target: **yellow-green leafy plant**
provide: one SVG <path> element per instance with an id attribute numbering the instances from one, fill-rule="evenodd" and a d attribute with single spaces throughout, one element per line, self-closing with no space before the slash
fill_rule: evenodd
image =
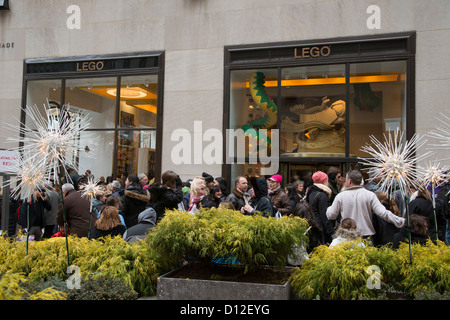
<path id="1" fill-rule="evenodd" d="M 247 216 L 233 210 L 212 208 L 213 209 L 203 209 L 194 215 L 189 214 L 175 210 L 166 212 L 165 218 L 155 227 L 150 235 L 146 240 L 150 246 L 159 251 L 162 256 L 166 256 L 175 261 L 189 256 L 208 263 L 214 258 L 233 258 L 246 266 L 245 273 L 258 266 L 267 264 L 277 266 L 285 266 L 287 255 L 292 254 L 293 246 L 307 244 L 307 238 L 304 234 L 308 226 L 307 221 L 297 217 L 267 218 L 260 215 Z"/>
<path id="2" fill-rule="evenodd" d="M 445 295 L 450 289 L 450 248 L 440 241 L 436 245 L 429 241 L 427 245 L 411 244 L 413 259 L 411 264 L 409 258 L 409 246 L 405 243 L 401 244 L 399 250 L 393 250 L 390 246 L 374 247 L 365 242 L 365 247 L 356 245 L 355 242 L 347 242 L 333 248 L 322 246 L 317 247 L 308 260 L 298 269 L 291 274 L 291 286 L 294 293 L 301 299 L 315 299 L 318 295 L 322 299 L 363 299 L 388 298 L 392 295 L 404 298 L 413 298 L 417 292 L 431 292 Z M 378 283 L 377 287 L 373 281 L 375 276 Z"/>
<path id="3" fill-rule="evenodd" d="M 172 266 L 167 266 L 164 258 L 158 256 L 152 248 L 147 247 L 145 242 L 127 243 L 120 237 L 106 237 L 99 240 L 91 240 L 69 236 L 70 245 L 69 250 L 71 264 L 78 267 L 82 278 L 87 279 L 90 275 L 94 278 L 101 276 L 108 278 L 119 278 L 141 295 L 154 295 L 156 291 L 156 282 L 159 274 L 168 270 Z M 22 273 L 27 275 L 29 281 L 35 282 L 41 280 L 46 280 L 55 276 L 63 280 L 67 278 L 67 266 L 65 242 L 65 238 L 58 238 L 36 242 L 30 242 L 28 255 L 26 255 L 24 242 L 12 241 L 0 237 L 0 273 Z"/>
<path id="4" fill-rule="evenodd" d="M 426 245 L 413 244 L 411 249 L 413 259 L 410 265 L 407 254 L 409 245 L 402 243 L 398 251 L 400 258 L 402 284 L 405 290 L 413 294 L 420 292 L 436 292 L 442 294 L 446 292 L 450 292 L 450 247 L 443 242 L 438 240 L 436 244 L 429 240 Z"/>
<path id="5" fill-rule="evenodd" d="M 66 300 L 66 295 L 64 292 L 57 290 L 52 287 L 46 288 L 43 290 L 36 292 L 30 292 L 23 288 L 20 284 L 28 281 L 26 276 L 20 273 L 6 273 L 1 277 L 0 282 L 0 300 Z"/>

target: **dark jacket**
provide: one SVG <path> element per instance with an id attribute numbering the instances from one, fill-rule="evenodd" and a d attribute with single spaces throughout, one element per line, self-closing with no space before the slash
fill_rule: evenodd
<path id="1" fill-rule="evenodd" d="M 118 236 L 118 235 L 122 236 L 126 230 L 125 226 L 121 224 L 109 230 L 100 230 L 95 227 L 92 230 L 90 235 L 90 239 L 96 239 L 110 235 L 111 237 Z"/>
<path id="2" fill-rule="evenodd" d="M 289 197 L 280 187 L 276 192 L 268 195 L 268 197 L 272 202 L 275 208 L 283 215 L 287 215 L 291 214 L 293 209 L 290 204 Z"/>
<path id="3" fill-rule="evenodd" d="M 234 188 L 231 193 L 227 196 L 225 200 L 230 201 L 233 203 L 235 210 L 240 211 L 243 206 L 245 206 L 245 203 L 244 196 L 248 196 L 249 199 L 251 197 L 247 194 L 249 193 L 243 193 L 238 190 L 235 188 Z"/>
<path id="4" fill-rule="evenodd" d="M 25 229 L 28 225 L 27 215 L 29 214 L 29 227 L 35 226 L 44 227 L 44 209 L 51 210 L 52 206 L 48 200 L 39 199 L 38 201 L 35 201 L 33 195 L 31 202 L 25 201 L 21 204 L 19 223 Z"/>
<path id="5" fill-rule="evenodd" d="M 123 239 L 128 242 L 135 242 L 140 239 L 144 239 L 149 231 L 155 226 L 157 215 L 155 211 L 152 207 L 149 207 L 139 214 L 138 219 L 138 224 L 132 227 L 127 229 L 123 235 Z"/>
<path id="6" fill-rule="evenodd" d="M 320 188 L 313 184 L 309 189 L 307 194 L 306 199 L 311 206 L 314 214 L 314 218 L 324 233 L 324 235 L 328 235 L 330 238 L 332 233 L 333 235 L 334 229 L 333 223 L 328 220 L 326 213 L 328 206 L 330 205 L 329 198 L 326 193 L 321 190 Z M 331 238 L 325 239 L 327 242 Z"/>
<path id="7" fill-rule="evenodd" d="M 149 187 L 150 197 L 150 202 L 152 206 L 156 212 L 157 218 L 158 221 L 164 217 L 165 211 L 167 209 L 171 210 L 177 208 L 179 203 L 182 201 L 183 197 L 181 186 L 181 184 L 175 189 L 167 188 L 167 186 L 158 184 L 154 184 Z"/>
<path id="8" fill-rule="evenodd" d="M 255 209 L 251 212 L 245 212 L 249 215 L 259 212 L 266 216 L 270 216 L 275 217 L 275 211 L 272 203 L 267 195 L 268 189 L 267 182 L 265 178 L 261 178 L 251 177 L 250 181 L 254 191 L 254 197 L 250 201 L 250 205 Z"/>
<path id="9" fill-rule="evenodd" d="M 393 249 L 398 249 L 400 245 L 401 242 L 405 242 L 407 243 L 409 242 L 407 232 L 407 228 L 406 227 L 402 228 L 401 228 L 400 232 L 396 233 L 393 238 L 392 245 Z M 411 243 L 418 243 L 422 245 L 426 243 L 429 238 L 427 235 L 423 235 L 418 233 L 411 232 Z"/>
<path id="10" fill-rule="evenodd" d="M 89 223 L 89 217 L 91 216 L 90 220 L 91 232 L 93 228 L 97 219 L 95 212 L 90 213 L 90 203 L 88 199 L 81 196 L 81 194 L 75 190 L 69 190 L 64 198 L 64 206 L 66 214 L 66 218 L 71 235 L 76 235 L 80 237 L 87 237 L 88 233 Z M 61 202 L 59 211 L 57 215 L 57 223 L 62 226 L 64 221 L 62 204 Z"/>
<path id="11" fill-rule="evenodd" d="M 141 212 L 145 210 L 150 200 L 150 194 L 147 190 L 143 189 L 141 185 L 133 184 L 123 190 L 123 194 L 121 198 L 122 205 L 122 209 L 121 214 L 123 215 L 127 228 L 130 228 L 138 223 L 138 216 Z"/>
<path id="12" fill-rule="evenodd" d="M 422 196 L 418 196 L 413 200 L 409 203 L 409 214 L 418 214 L 427 217 L 429 225 L 428 231 L 428 235 L 432 240 L 436 240 L 435 226 L 435 222 L 433 209 L 432 200 L 428 200 Z M 446 221 L 444 215 L 442 202 L 440 199 L 436 199 L 436 214 L 438 229 L 438 235 L 440 240 L 444 241 L 445 235 Z"/>

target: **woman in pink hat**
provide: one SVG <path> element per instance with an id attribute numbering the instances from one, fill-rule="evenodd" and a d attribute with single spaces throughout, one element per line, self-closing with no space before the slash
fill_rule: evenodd
<path id="1" fill-rule="evenodd" d="M 267 181 L 269 189 L 268 194 L 269 199 L 271 200 L 274 206 L 279 212 L 283 215 L 288 215 L 292 213 L 292 209 L 290 204 L 289 197 L 281 188 L 282 176 L 278 174 L 271 176 Z"/>
<path id="2" fill-rule="evenodd" d="M 315 220 L 321 229 L 323 237 L 323 244 L 331 242 L 335 236 L 334 224 L 328 220 L 326 213 L 327 209 L 330 204 L 330 199 L 332 192 L 328 185 L 328 178 L 327 174 L 321 171 L 317 171 L 312 175 L 313 185 L 311 185 L 306 196 L 306 200 L 309 202 L 313 209 L 314 217 Z"/>

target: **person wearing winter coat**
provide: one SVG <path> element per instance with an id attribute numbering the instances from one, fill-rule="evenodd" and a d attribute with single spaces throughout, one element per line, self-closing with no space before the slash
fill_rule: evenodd
<path id="1" fill-rule="evenodd" d="M 362 238 L 361 231 L 357 227 L 356 223 L 352 218 L 347 218 L 342 220 L 336 232 L 336 236 L 330 244 L 329 247 L 330 248 L 334 247 L 342 243 L 350 241 L 354 241 L 358 239 L 358 238 Z M 356 244 L 359 246 L 365 247 L 365 245 L 362 241 Z"/>
<path id="2" fill-rule="evenodd" d="M 50 203 L 47 198 L 45 191 L 37 188 L 34 193 L 30 201 L 24 200 L 20 209 L 20 213 L 19 222 L 23 228 L 28 228 L 28 235 L 34 235 L 34 240 L 39 241 L 42 235 L 42 229 L 44 225 L 44 209 L 51 210 L 52 208 Z"/>
<path id="3" fill-rule="evenodd" d="M 241 208 L 241 213 L 247 215 L 252 215 L 256 213 L 262 213 L 262 215 L 267 217 L 271 216 L 274 217 L 275 215 L 273 204 L 267 196 L 268 192 L 268 187 L 267 182 L 265 178 L 261 178 L 251 177 L 250 182 L 253 188 L 254 193 L 254 197 L 250 199 L 250 202 Z"/>
<path id="4" fill-rule="evenodd" d="M 240 211 L 242 207 L 249 203 L 250 199 L 250 196 L 248 192 L 248 181 L 246 177 L 242 176 L 238 176 L 235 180 L 235 186 L 231 193 L 224 200 L 232 202 L 235 209 L 236 210 Z"/>
<path id="5" fill-rule="evenodd" d="M 126 230 L 123 235 L 123 239 L 128 242 L 136 242 L 145 239 L 146 236 L 156 224 L 157 214 L 153 208 L 149 206 L 144 211 L 139 214 L 138 219 L 138 224 Z"/>
<path id="6" fill-rule="evenodd" d="M 129 228 L 137 224 L 138 222 L 138 214 L 145 210 L 150 200 L 150 193 L 142 187 L 137 176 L 137 175 L 130 174 L 127 178 L 125 182 L 125 188 L 121 195 L 121 199 L 122 207 L 121 212 L 124 218 L 126 226 Z"/>
<path id="7" fill-rule="evenodd" d="M 424 216 L 416 214 L 411 214 L 409 218 L 411 238 L 411 243 L 418 243 L 422 245 L 426 243 L 428 239 L 430 239 L 428 235 L 429 227 L 428 219 Z M 409 241 L 407 229 L 408 228 L 404 227 L 399 232 L 395 234 L 392 242 L 392 246 L 394 249 L 398 249 L 402 241 L 408 243 Z"/>
<path id="8" fill-rule="evenodd" d="M 373 192 L 368 190 L 361 186 L 362 174 L 357 170 L 351 170 L 346 176 L 345 189 L 338 194 L 331 206 L 327 208 L 326 214 L 329 220 L 336 220 L 340 214 L 342 219 L 351 218 L 356 221 L 357 226 L 361 231 L 363 237 L 369 237 L 375 235 L 375 230 L 373 226 L 372 217 L 373 213 L 382 219 L 394 224 L 397 228 L 401 228 L 405 223 L 405 219 L 395 215 L 384 207 Z"/>
<path id="9" fill-rule="evenodd" d="M 373 225 L 376 232 L 373 238 L 374 245 L 384 245 L 392 242 L 395 235 L 397 233 L 401 230 L 391 223 L 377 217 L 377 215 L 373 215 L 372 218 Z M 401 216 L 397 205 L 394 199 L 387 196 L 386 192 L 382 191 L 375 192 L 377 197 L 383 206 L 388 210 L 397 216 Z"/>
<path id="10" fill-rule="evenodd" d="M 196 176 L 192 181 L 190 187 L 190 192 L 184 196 L 182 201 L 180 205 L 181 206 L 180 210 L 193 214 L 199 209 L 205 205 L 206 200 L 205 195 L 206 197 L 206 191 L 207 189 L 205 179 L 200 176 Z"/>
<path id="11" fill-rule="evenodd" d="M 157 221 L 160 221 L 164 216 L 166 209 L 172 210 L 177 208 L 179 203 L 183 200 L 182 187 L 182 182 L 178 175 L 174 171 L 169 170 L 162 173 L 162 184 L 154 184 L 149 187 L 150 197 L 150 202 L 155 211 L 157 215 Z"/>
<path id="12" fill-rule="evenodd" d="M 330 204 L 330 200 L 332 193 L 331 189 L 328 186 L 328 175 L 321 171 L 316 171 L 312 176 L 313 184 L 309 188 L 306 197 L 306 199 L 311 206 L 313 210 L 314 218 L 319 226 L 319 227 L 322 232 L 322 244 L 329 243 L 332 241 L 335 236 L 334 233 L 334 223 L 329 220 L 327 216 L 327 209 Z"/>
<path id="13" fill-rule="evenodd" d="M 434 214 L 432 201 L 430 193 L 427 189 L 422 189 L 422 188 L 418 190 L 418 196 L 408 204 L 409 211 L 409 215 L 416 214 L 424 216 L 428 219 L 428 235 L 434 242 L 436 239 L 436 231 Z M 439 199 L 435 199 L 435 208 L 437 224 L 438 234 L 438 239 L 445 242 L 446 220 L 444 214 L 443 205 L 442 201 Z"/>
<path id="14" fill-rule="evenodd" d="M 218 208 L 222 200 L 222 191 L 219 185 L 212 187 L 209 194 L 204 198 L 206 198 L 204 202 L 203 207 L 210 208 L 215 207 L 213 208 Z"/>
<path id="15" fill-rule="evenodd" d="M 53 234 L 54 229 L 57 224 L 56 223 L 56 218 L 59 208 L 60 199 L 60 195 L 54 190 L 49 190 L 46 192 L 47 198 L 51 205 L 51 209 L 50 210 L 46 209 L 44 211 L 44 231 L 43 238 L 50 238 Z"/>
<path id="16" fill-rule="evenodd" d="M 75 235 L 79 237 L 87 237 L 89 226 L 89 219 L 91 231 L 92 230 L 97 220 L 96 214 L 90 210 L 90 203 L 88 199 L 81 196 L 81 193 L 77 192 L 72 184 L 68 183 L 62 185 L 62 189 L 64 200 L 64 205 L 66 216 L 66 221 L 72 235 Z M 63 208 L 61 203 L 57 216 L 57 223 L 60 227 L 64 225 Z"/>
<path id="17" fill-rule="evenodd" d="M 123 236 L 126 230 L 125 226 L 120 222 L 119 214 L 117 208 L 110 206 L 106 206 L 102 211 L 100 218 L 95 223 L 95 225 L 90 234 L 90 239 L 96 239 L 110 235 L 111 237 L 118 236 Z"/>
<path id="18" fill-rule="evenodd" d="M 282 176 L 278 174 L 272 176 L 267 180 L 269 189 L 268 192 L 268 197 L 272 202 L 275 208 L 275 211 L 279 211 L 283 215 L 287 215 L 291 214 L 292 208 L 289 200 L 289 196 L 281 189 Z"/>

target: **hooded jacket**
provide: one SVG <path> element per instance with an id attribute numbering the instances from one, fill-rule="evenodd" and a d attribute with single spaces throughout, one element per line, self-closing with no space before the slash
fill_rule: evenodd
<path id="1" fill-rule="evenodd" d="M 183 196 L 181 188 L 181 185 L 174 189 L 168 188 L 164 185 L 154 184 L 149 187 L 151 205 L 155 210 L 157 217 L 157 221 L 163 218 L 166 209 L 176 209 L 179 203 L 183 200 Z"/>
<path id="2" fill-rule="evenodd" d="M 265 178 L 261 178 L 251 177 L 250 181 L 254 191 L 254 197 L 250 201 L 250 205 L 255 209 L 251 212 L 247 212 L 247 214 L 253 214 L 256 212 L 261 212 L 265 216 L 275 216 L 275 214 L 273 206 L 267 195 L 268 193 L 268 189 L 267 182 Z"/>
<path id="3" fill-rule="evenodd" d="M 124 218 L 126 226 L 129 228 L 137 224 L 138 222 L 138 216 L 141 212 L 145 210 L 150 200 L 150 195 L 147 190 L 143 189 L 141 185 L 133 184 L 123 190 L 122 201 L 122 210 L 121 212 Z"/>
<path id="4" fill-rule="evenodd" d="M 123 235 L 123 239 L 128 242 L 135 242 L 139 240 L 143 240 L 148 232 L 155 226 L 157 217 L 156 211 L 152 207 L 148 207 L 138 215 L 138 224 L 126 230 Z"/>

